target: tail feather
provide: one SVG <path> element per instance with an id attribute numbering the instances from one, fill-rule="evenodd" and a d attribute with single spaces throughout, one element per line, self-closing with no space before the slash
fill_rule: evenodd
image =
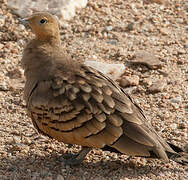
<path id="1" fill-rule="evenodd" d="M 170 152 L 166 152 L 169 159 L 170 159 L 180 164 L 184 165 L 188 165 L 188 154 L 184 152 L 181 148 L 172 144 L 168 143 L 171 148 L 176 152 L 174 153 Z"/>
<path id="2" fill-rule="evenodd" d="M 167 149 L 166 153 L 169 159 L 170 159 L 182 165 L 188 165 L 188 153 L 186 153 L 179 147 L 169 143 L 167 144 L 172 148 L 174 152 L 169 152 Z M 123 153 L 115 148 L 116 147 L 111 147 L 106 145 L 106 146 L 102 148 L 102 150 L 107 151 L 118 153 L 122 154 Z M 149 152 L 150 156 L 139 155 L 146 158 L 159 158 L 159 156 L 152 150 L 150 151 Z"/>
<path id="3" fill-rule="evenodd" d="M 175 145 L 168 142 L 167 142 L 170 147 L 176 152 L 178 153 L 183 152 L 184 152 L 181 148 Z"/>
<path id="4" fill-rule="evenodd" d="M 181 153 L 183 154 L 178 153 L 174 153 L 168 152 L 167 153 L 168 158 L 182 165 L 188 165 L 188 155 Z"/>

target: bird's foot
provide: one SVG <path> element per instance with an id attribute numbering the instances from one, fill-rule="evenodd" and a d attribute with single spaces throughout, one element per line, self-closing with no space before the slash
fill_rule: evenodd
<path id="1" fill-rule="evenodd" d="M 71 159 L 77 158 L 76 157 L 80 154 L 78 153 L 74 153 L 76 154 L 71 153 L 68 153 L 64 154 L 60 157 L 66 160 Z"/>
<path id="2" fill-rule="evenodd" d="M 64 159 L 63 161 L 65 165 L 73 165 L 73 166 L 81 164 L 81 163 L 84 159 L 87 154 L 88 154 L 91 149 L 92 148 L 84 147 L 83 148 L 79 153 L 75 154 L 69 154 L 71 153 L 63 155 L 63 159 Z"/>
<path id="3" fill-rule="evenodd" d="M 64 164 L 67 165 L 73 166 L 80 165 L 82 163 L 83 159 L 77 159 L 77 157 L 73 158 L 67 159 L 64 160 Z"/>

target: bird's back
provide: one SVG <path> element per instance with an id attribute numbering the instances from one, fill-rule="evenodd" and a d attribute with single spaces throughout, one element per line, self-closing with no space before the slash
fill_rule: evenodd
<path id="1" fill-rule="evenodd" d="M 44 62 L 49 64 L 48 68 L 40 62 L 40 64 L 37 68 L 38 75 L 33 78 L 28 74 L 26 85 L 32 81 L 33 85 L 32 90 L 24 93 L 27 94 L 27 105 L 29 113 L 36 128 L 42 133 L 65 143 L 72 144 L 78 144 L 83 146 L 101 148 L 107 149 L 110 148 L 129 155 L 144 156 L 150 156 L 154 154 L 158 157 L 168 160 L 167 159 L 166 151 L 174 152 L 161 137 L 159 137 L 147 121 L 142 111 L 122 89 L 112 80 L 96 70 L 81 63 L 79 63 L 71 59 L 65 59 L 64 55 L 58 56 L 54 55 L 40 57 L 37 53 L 34 61 L 38 62 L 37 58 L 44 58 Z M 27 73 L 31 73 L 34 71 L 30 69 Z M 26 90 L 31 88 L 25 88 Z"/>

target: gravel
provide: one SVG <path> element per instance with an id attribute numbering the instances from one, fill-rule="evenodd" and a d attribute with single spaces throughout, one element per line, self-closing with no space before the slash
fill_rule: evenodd
<path id="1" fill-rule="evenodd" d="M 148 119 L 154 127 L 165 139 L 174 144 L 187 150 L 188 134 L 188 69 L 187 28 L 188 18 L 187 9 L 188 5 L 186 0 L 177 0 L 161 1 L 107 0 L 90 0 L 85 8 L 78 11 L 75 17 L 70 20 L 65 22 L 61 29 L 62 42 L 69 54 L 76 59 L 89 59 L 94 56 L 101 62 L 120 63 L 124 63 L 126 68 L 123 76 L 133 76 L 139 78 L 139 84 L 128 88 L 127 90 L 135 100 L 144 110 Z M 94 149 L 88 155 L 83 163 L 77 167 L 66 166 L 60 159 L 61 155 L 67 152 L 76 153 L 81 148 L 75 145 L 69 149 L 67 145 L 37 134 L 30 120 L 26 114 L 23 96 L 24 79 L 20 61 L 24 45 L 28 41 L 28 37 L 32 38 L 33 34 L 22 26 L 18 24 L 18 17 L 11 10 L 7 8 L 7 0 L 0 0 L 0 179 L 5 180 L 13 179 L 38 180 L 91 180 L 122 179 L 126 180 L 161 179 L 184 180 L 188 179 L 188 167 L 180 165 L 172 161 L 168 163 L 157 160 L 126 156 Z M 161 63 L 160 68 L 149 69 L 146 64 L 134 64 L 130 63 L 131 60 L 138 51 L 150 52 Z M 158 80 L 165 80 L 165 87 L 160 91 L 152 94 L 149 90 L 149 87 Z"/>

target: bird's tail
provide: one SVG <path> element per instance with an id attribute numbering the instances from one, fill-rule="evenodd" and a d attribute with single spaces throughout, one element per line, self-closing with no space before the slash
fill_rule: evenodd
<path id="1" fill-rule="evenodd" d="M 168 152 L 167 153 L 168 158 L 180 164 L 184 165 L 188 165 L 188 153 L 185 152 L 180 148 L 172 144 L 168 143 L 169 145 L 176 153 Z"/>

